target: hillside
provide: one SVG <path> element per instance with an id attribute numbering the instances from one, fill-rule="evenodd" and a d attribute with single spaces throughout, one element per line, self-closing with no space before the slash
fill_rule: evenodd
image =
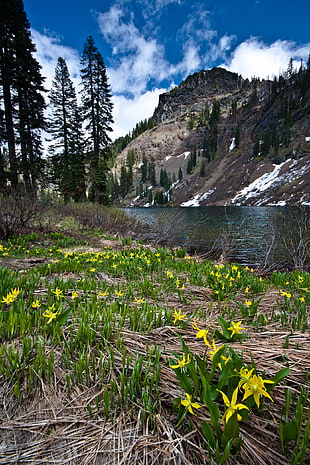
<path id="1" fill-rule="evenodd" d="M 175 206 L 233 205 L 310 204 L 310 137 L 309 68 L 274 80 L 243 79 L 240 75 L 216 67 L 210 70 L 203 70 L 190 76 L 177 87 L 161 95 L 152 119 L 155 126 L 145 131 L 129 143 L 118 155 L 113 170 L 113 178 L 116 203 L 141 206 L 167 204 Z"/>

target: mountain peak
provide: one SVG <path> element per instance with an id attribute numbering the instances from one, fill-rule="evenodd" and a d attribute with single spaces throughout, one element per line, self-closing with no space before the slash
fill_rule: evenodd
<path id="1" fill-rule="evenodd" d="M 310 68 L 287 77 L 281 76 L 273 81 L 254 79 L 250 81 L 222 68 L 214 68 L 210 70 L 202 70 L 187 77 L 181 84 L 170 91 L 160 95 L 158 104 L 153 117 L 154 126 L 133 139 L 119 155 L 114 168 L 113 179 L 119 179 L 123 204 L 146 205 L 213 205 L 241 204 L 245 205 L 310 204 Z M 127 179 L 132 179 L 130 187 Z"/>
<path id="2" fill-rule="evenodd" d="M 231 72 L 219 67 L 215 67 L 210 70 L 202 70 L 193 74 L 188 76 L 180 85 L 167 92 L 160 95 L 158 107 L 156 108 L 153 116 L 157 121 L 162 122 L 180 115 L 185 112 L 192 111 L 199 111 L 203 110 L 207 102 L 211 101 L 218 96 L 222 96 L 226 94 L 231 94 L 238 91 L 242 87 L 246 81 L 236 73 Z"/>

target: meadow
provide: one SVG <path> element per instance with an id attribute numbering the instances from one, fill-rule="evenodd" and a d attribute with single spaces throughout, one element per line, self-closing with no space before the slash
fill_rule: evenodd
<path id="1" fill-rule="evenodd" d="M 185 249 L 169 249 L 145 244 L 128 236 L 117 238 L 98 229 L 88 229 L 76 235 L 68 234 L 69 226 L 62 222 L 63 231 L 29 233 L 11 237 L 0 244 L 0 464 L 150 464 L 188 464 L 299 465 L 309 463 L 310 407 L 309 393 L 310 351 L 309 317 L 310 293 L 310 274 L 297 269 L 289 272 L 273 272 L 267 275 L 237 264 L 206 260 L 198 256 L 189 256 Z"/>

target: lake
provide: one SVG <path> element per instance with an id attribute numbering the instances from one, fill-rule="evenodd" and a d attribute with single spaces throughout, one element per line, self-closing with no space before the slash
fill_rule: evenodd
<path id="1" fill-rule="evenodd" d="M 159 244 L 186 247 L 189 253 L 197 252 L 211 258 L 224 253 L 228 260 L 251 266 L 273 266 L 278 263 L 284 266 L 305 268 L 304 264 L 309 262 L 310 236 L 310 207 L 239 207 L 235 206 L 219 207 L 212 206 L 208 207 L 184 208 L 163 207 L 149 208 L 129 208 L 125 211 L 151 226 L 150 239 L 154 240 Z"/>

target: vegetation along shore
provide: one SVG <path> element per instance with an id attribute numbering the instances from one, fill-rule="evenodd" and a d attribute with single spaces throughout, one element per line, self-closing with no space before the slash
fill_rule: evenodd
<path id="1" fill-rule="evenodd" d="M 26 463 L 39 464 L 101 464 L 106 463 L 129 464 L 307 464 L 310 458 L 309 445 L 310 419 L 309 403 L 310 338 L 309 334 L 310 274 L 301 270 L 264 274 L 239 264 L 208 260 L 188 255 L 186 250 L 145 245 L 141 239 L 142 226 L 123 211 L 100 206 L 27 206 L 11 203 L 11 214 L 2 215 L 0 254 L 0 390 L 1 394 L 0 449 L 0 464 Z"/>

